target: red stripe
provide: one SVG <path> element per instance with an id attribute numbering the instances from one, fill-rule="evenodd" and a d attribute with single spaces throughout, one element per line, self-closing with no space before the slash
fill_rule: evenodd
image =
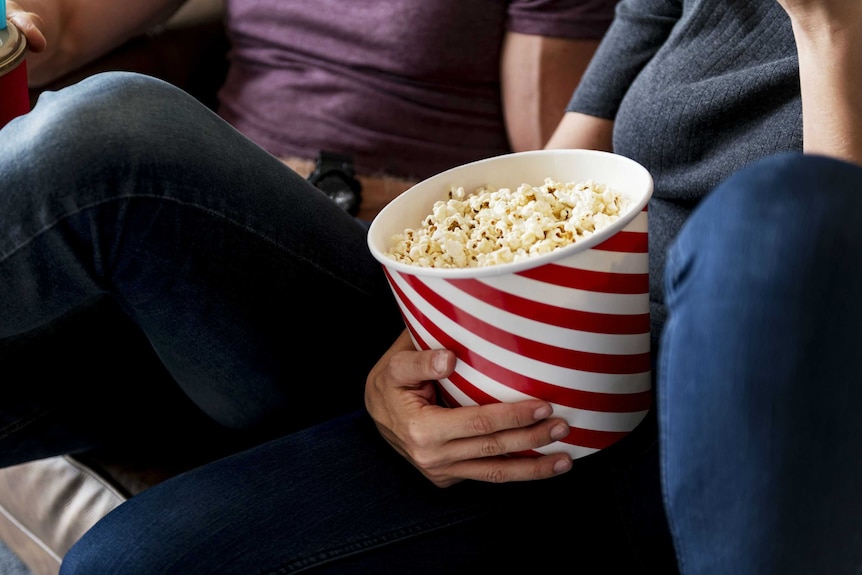
<path id="1" fill-rule="evenodd" d="M 601 293 L 622 294 L 646 294 L 649 290 L 649 278 L 648 273 L 620 273 L 602 272 L 573 268 L 551 263 L 516 273 L 518 275 L 546 283 L 557 285 L 569 288 Z"/>
<path id="2" fill-rule="evenodd" d="M 499 400 L 482 390 L 478 388 L 456 371 L 453 371 L 448 378 L 456 387 L 476 403 L 482 405 L 499 402 Z"/>
<path id="3" fill-rule="evenodd" d="M 544 456 L 545 454 L 535 451 L 530 450 L 528 451 L 511 452 L 509 455 L 515 456 L 526 457 L 531 457 L 535 458 Z"/>
<path id="4" fill-rule="evenodd" d="M 521 388 L 512 385 L 507 386 L 522 392 L 531 397 L 537 397 L 555 404 L 581 409 L 606 413 L 625 413 L 643 411 L 647 410 L 651 405 L 651 393 L 647 391 L 630 394 L 608 394 L 570 389 L 513 374 L 520 380 L 528 380 L 533 386 Z M 457 372 L 453 372 L 449 378 L 460 390 L 477 403 L 482 404 L 499 401 L 497 399 L 478 388 Z M 482 359 L 486 366 L 494 364 Z M 466 361 L 465 362 L 477 369 L 476 365 Z M 513 373 L 504 369 L 502 373 Z M 550 392 L 547 396 L 544 392 Z"/>
<path id="5" fill-rule="evenodd" d="M 403 279 L 422 297 L 440 312 L 467 330 L 486 340 L 520 355 L 546 363 L 580 371 L 608 374 L 631 374 L 647 372 L 650 368 L 650 352 L 636 354 L 603 354 L 579 351 L 543 343 L 510 333 L 481 320 L 447 301 L 419 280 L 416 276 L 402 275 Z M 409 303 L 410 309 L 416 314 L 420 314 L 413 304 Z M 402 300 L 406 301 L 406 297 L 401 293 Z M 423 325 L 429 321 L 425 318 Z"/>
<path id="6" fill-rule="evenodd" d="M 599 449 L 603 449 L 615 443 L 627 435 L 629 431 L 614 431 L 616 432 L 585 429 L 584 428 L 570 427 L 570 433 L 560 441 L 570 444 L 585 447 Z"/>
<path id="7" fill-rule="evenodd" d="M 648 234 L 644 232 L 627 231 L 623 230 L 613 235 L 603 242 L 592 248 L 597 250 L 630 253 L 648 253 Z"/>
<path id="8" fill-rule="evenodd" d="M 529 299 L 502 291 L 480 281 L 471 279 L 447 280 L 457 288 L 488 304 L 504 310 L 513 314 L 547 324 L 566 328 L 594 333 L 613 334 L 641 334 L 648 333 L 650 329 L 650 313 L 625 315 L 619 314 L 605 314 L 564 308 Z"/>
<path id="9" fill-rule="evenodd" d="M 627 435 L 630 431 L 602 431 L 570 426 L 570 433 L 564 438 L 560 440 L 568 444 L 587 448 L 602 449 L 607 447 L 618 441 Z M 475 387 L 457 373 L 453 373 L 449 379 L 463 392 L 479 405 L 486 405 L 500 401 Z M 444 387 L 438 386 L 439 390 L 445 403 L 450 406 L 461 405 Z M 529 453 L 539 453 L 531 451 Z"/>
<path id="10" fill-rule="evenodd" d="M 651 394 L 649 390 L 633 393 L 603 393 L 571 389 L 525 376 L 502 367 L 471 351 L 445 333 L 435 325 L 404 297 L 403 292 L 395 286 L 399 298 L 423 326 L 444 348 L 454 351 L 462 361 L 488 377 L 532 397 L 538 397 L 557 404 L 591 411 L 616 413 L 646 411 L 651 405 Z M 424 349 L 429 348 L 408 322 L 412 334 Z M 479 403 L 479 397 L 470 396 Z M 467 382 L 461 378 L 459 382 Z M 457 377 L 453 374 L 450 379 Z"/>
<path id="11" fill-rule="evenodd" d="M 460 359 L 482 374 L 511 388 L 532 397 L 538 397 L 560 405 L 592 411 L 613 413 L 645 411 L 651 404 L 651 394 L 649 390 L 632 393 L 604 393 L 573 389 L 547 382 L 512 371 L 493 362 L 482 356 L 472 352 L 450 338 L 447 342 L 438 339 L 446 348 L 455 352 Z M 433 334 L 436 340 L 438 334 Z"/>
<path id="12" fill-rule="evenodd" d="M 478 405 L 485 405 L 493 403 L 500 403 L 497 399 L 492 397 L 478 389 L 472 386 L 469 392 L 458 384 L 454 384 L 460 389 L 473 399 L 474 394 L 483 398 L 481 401 L 474 399 Z M 442 385 L 438 386 L 438 390 L 443 399 L 443 402 L 450 407 L 456 407 L 461 405 Z"/>

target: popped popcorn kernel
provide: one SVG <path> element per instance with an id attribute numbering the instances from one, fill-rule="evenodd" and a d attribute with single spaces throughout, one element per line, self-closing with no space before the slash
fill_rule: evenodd
<path id="1" fill-rule="evenodd" d="M 387 255 L 397 261 L 417 266 L 447 268 L 481 267 L 513 262 L 539 254 L 544 254 L 590 236 L 618 219 L 627 209 L 628 203 L 623 196 L 606 185 L 592 181 L 561 183 L 547 177 L 541 187 L 522 184 L 515 189 L 481 186 L 468 193 L 463 186 L 450 186 L 447 200 L 436 201 L 429 215 L 425 217 L 418 228 L 406 228 L 402 233 L 393 235 Z"/>

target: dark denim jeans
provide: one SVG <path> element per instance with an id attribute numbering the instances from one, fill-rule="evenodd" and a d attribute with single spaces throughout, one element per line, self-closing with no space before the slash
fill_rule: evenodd
<path id="1" fill-rule="evenodd" d="M 746 574 L 861 573 L 862 565 L 862 362 L 857 360 L 862 310 L 862 266 L 857 258 L 862 251 L 862 169 L 827 158 L 788 154 L 763 160 L 737 173 L 708 196 L 691 216 L 669 253 L 665 277 L 670 314 L 663 333 L 659 372 L 659 421 L 665 503 L 683 573 Z"/>
<path id="2" fill-rule="evenodd" d="M 670 254 L 667 280 L 670 314 L 659 358 L 657 411 L 621 443 L 577 462 L 572 472 L 551 480 L 500 485 L 468 482 L 437 490 L 385 443 L 362 408 L 363 384 L 369 369 L 404 327 L 384 277 L 365 246 L 365 228 L 306 182 L 189 97 L 164 83 L 133 74 L 103 74 L 41 99 L 34 111 L 0 130 L 0 369 L 4 382 L 0 410 L 0 465 L 126 440 L 142 422 L 163 431 L 163 441 L 220 442 L 224 456 L 137 495 L 101 520 L 67 555 L 62 573 L 182 573 L 453 573 L 508 572 L 515 563 L 548 573 L 561 563 L 580 573 L 674 573 L 678 560 L 685 573 L 855 573 L 862 564 L 861 431 L 852 412 L 862 401 L 862 367 L 852 360 L 855 328 L 862 318 L 862 270 L 854 256 L 862 251 L 862 170 L 837 161 L 794 154 L 765 159 L 728 180 L 697 209 Z M 110 409 L 93 409 L 93 397 L 107 398 Z"/>

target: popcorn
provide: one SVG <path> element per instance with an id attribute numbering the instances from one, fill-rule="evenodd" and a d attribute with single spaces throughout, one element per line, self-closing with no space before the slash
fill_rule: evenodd
<path id="1" fill-rule="evenodd" d="M 406 228 L 402 233 L 393 235 L 386 255 L 400 262 L 423 267 L 454 268 L 481 267 L 513 262 L 548 252 L 587 237 L 617 220 L 628 206 L 624 197 L 607 186 L 593 181 L 562 183 L 546 178 L 543 185 L 538 187 L 522 184 L 516 189 L 482 186 L 468 193 L 461 187 L 451 186 L 447 201 L 438 201 L 418 228 Z"/>

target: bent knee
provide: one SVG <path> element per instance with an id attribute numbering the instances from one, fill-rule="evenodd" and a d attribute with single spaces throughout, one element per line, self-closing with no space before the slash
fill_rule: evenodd
<path id="1" fill-rule="evenodd" d="M 17 136 L 36 157 L 45 157 L 57 153 L 65 155 L 69 150 L 74 150 L 80 161 L 88 161 L 88 155 L 103 160 L 113 154 L 122 154 L 125 158 L 139 150 L 153 151 L 153 144 L 157 143 L 156 149 L 163 148 L 166 143 L 162 135 L 166 129 L 188 124 L 196 108 L 205 108 L 192 97 L 173 85 L 153 77 L 131 72 L 104 72 L 87 78 L 75 84 L 57 91 L 43 93 L 25 121 L 18 127 L 24 132 Z"/>
<path id="2" fill-rule="evenodd" d="M 737 172 L 716 188 L 693 213 L 685 231 L 689 233 L 708 233 L 713 235 L 713 240 L 731 240 L 736 237 L 765 239 L 764 245 L 773 247 L 777 244 L 794 244 L 798 248 L 805 243 L 821 249 L 835 242 L 842 243 L 851 242 L 858 246 L 862 239 L 862 235 L 847 214 L 859 213 L 862 208 L 862 168 L 833 158 L 795 153 L 785 153 L 760 160 Z"/>

